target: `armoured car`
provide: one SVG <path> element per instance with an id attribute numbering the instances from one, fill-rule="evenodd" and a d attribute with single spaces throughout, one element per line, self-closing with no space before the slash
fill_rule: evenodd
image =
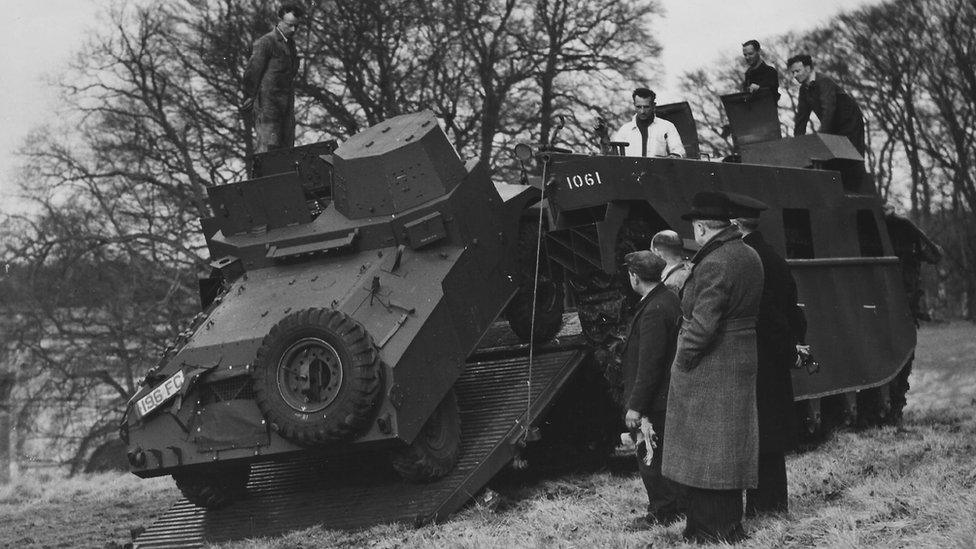
<path id="1" fill-rule="evenodd" d="M 202 222 L 214 270 L 200 285 L 203 309 L 145 378 L 141 389 L 131 398 L 120 430 L 132 471 L 143 478 L 171 474 L 184 495 L 197 506 L 218 507 L 231 502 L 245 490 L 251 464 L 311 451 L 326 455 L 354 451 L 391 452 L 393 468 L 410 481 L 427 481 L 444 475 L 457 461 L 459 434 L 457 404 L 451 388 L 465 367 L 465 360 L 494 319 L 507 307 L 516 333 L 532 336 L 524 302 L 533 292 L 519 292 L 518 257 L 534 244 L 523 227 L 523 243 L 519 244 L 520 222 L 540 192 L 529 186 L 494 184 L 482 164 L 462 161 L 430 111 L 396 117 L 356 134 L 340 145 L 330 142 L 259 156 L 252 164 L 252 180 L 208 188 L 213 217 Z M 541 338 L 552 336 L 559 324 L 536 326 Z"/>

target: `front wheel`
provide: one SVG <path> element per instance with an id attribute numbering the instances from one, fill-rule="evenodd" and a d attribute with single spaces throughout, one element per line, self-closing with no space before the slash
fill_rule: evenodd
<path id="1" fill-rule="evenodd" d="M 511 329 L 522 342 L 544 343 L 555 337 L 561 327 L 564 308 L 564 290 L 560 274 L 550 262 L 544 248 L 539 252 L 539 224 L 534 221 L 521 221 L 519 228 L 516 256 L 516 274 L 519 287 L 503 314 Z M 537 253 L 542 253 L 538 258 L 539 266 L 538 279 L 536 271 Z M 535 306 L 533 310 L 533 295 L 535 299 Z"/>
<path id="2" fill-rule="evenodd" d="M 445 476 L 456 466 L 460 451 L 460 419 L 456 397 L 452 388 L 438 406 L 412 444 L 394 453 L 392 463 L 393 469 L 405 479 L 412 482 L 429 482 Z"/>

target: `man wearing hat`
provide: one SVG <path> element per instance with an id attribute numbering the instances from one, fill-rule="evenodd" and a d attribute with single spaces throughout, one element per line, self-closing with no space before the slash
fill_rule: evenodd
<path id="1" fill-rule="evenodd" d="M 675 346 L 681 313 L 678 298 L 659 281 L 666 262 L 647 250 L 631 252 L 625 256 L 631 287 L 641 298 L 630 326 L 623 353 L 622 364 L 625 402 L 627 409 L 625 419 L 628 429 L 634 432 L 648 422 L 657 436 L 656 448 L 652 448 L 652 441 L 645 438 L 644 451 L 638 453 L 639 472 L 648 494 L 647 514 L 633 521 L 636 527 L 648 527 L 654 524 L 669 524 L 679 519 L 679 501 L 677 487 L 661 475 L 662 452 L 665 439 L 664 433 L 671 365 L 675 351 Z M 645 459 L 647 450 L 654 452 L 650 461 Z"/>
<path id="2" fill-rule="evenodd" d="M 738 231 L 729 221 L 729 204 L 726 195 L 716 192 L 702 192 L 694 195 L 691 211 L 681 217 L 691 221 L 695 239 L 702 246 L 692 259 L 692 271 L 684 287 L 681 303 L 683 316 L 672 370 L 666 418 L 662 473 L 668 478 L 686 487 L 687 519 L 684 537 L 697 542 L 738 541 L 746 537 L 742 528 L 742 490 L 757 486 L 758 434 L 755 399 L 757 360 L 755 328 L 762 291 L 762 266 L 757 253 L 743 242 Z"/>
<path id="3" fill-rule="evenodd" d="M 763 237 L 758 230 L 760 213 L 768 208 L 765 204 L 748 196 L 727 192 L 730 203 L 730 218 L 743 234 L 743 241 L 757 252 L 762 262 L 764 283 L 757 324 L 758 374 L 756 391 L 759 433 L 758 487 L 747 491 L 746 514 L 750 516 L 763 512 L 786 512 L 788 508 L 787 480 L 784 454 L 795 447 L 796 435 L 791 368 L 795 361 L 795 345 L 805 340 L 806 320 L 797 303 L 797 288 L 788 264 Z"/>

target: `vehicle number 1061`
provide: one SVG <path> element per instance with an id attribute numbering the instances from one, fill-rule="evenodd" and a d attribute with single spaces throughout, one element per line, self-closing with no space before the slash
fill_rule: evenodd
<path id="1" fill-rule="evenodd" d="M 572 176 L 564 176 L 570 190 L 581 188 L 587 186 L 602 185 L 602 181 L 599 172 L 595 172 L 591 173 L 579 174 Z"/>

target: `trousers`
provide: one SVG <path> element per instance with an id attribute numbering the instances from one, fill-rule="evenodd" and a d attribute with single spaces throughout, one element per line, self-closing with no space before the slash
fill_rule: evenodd
<path id="1" fill-rule="evenodd" d="M 655 521 L 665 523 L 674 518 L 683 511 L 683 508 L 680 485 L 663 476 L 661 470 L 664 445 L 664 429 L 666 412 L 660 411 L 651 413 L 648 417 L 656 433 L 657 439 L 657 447 L 654 451 L 650 465 L 645 463 L 643 451 L 637 455 L 638 461 L 639 473 L 648 495 L 647 517 Z"/>
<path id="2" fill-rule="evenodd" d="M 773 512 L 788 512 L 788 502 L 787 479 L 785 463 L 785 456 L 783 452 L 768 452 L 759 454 L 758 465 L 758 479 L 757 488 L 746 490 L 746 516 L 753 516 L 758 513 Z"/>
<path id="3" fill-rule="evenodd" d="M 713 543 L 720 542 L 735 543 L 746 538 L 742 525 L 743 510 L 742 501 L 742 490 L 715 490 L 686 486 L 684 491 L 687 504 L 687 524 L 682 536 L 687 540 L 699 543 Z"/>

